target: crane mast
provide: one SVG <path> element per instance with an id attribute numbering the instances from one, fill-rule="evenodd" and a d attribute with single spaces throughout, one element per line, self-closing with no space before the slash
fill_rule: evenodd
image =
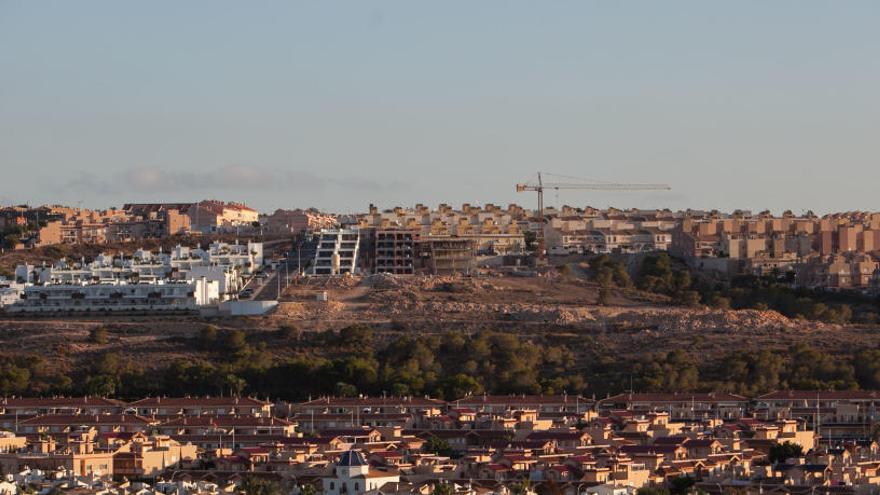
<path id="1" fill-rule="evenodd" d="M 541 224 L 541 228 L 538 235 L 539 249 L 539 253 L 543 254 L 543 223 L 545 218 L 544 201 L 544 190 L 586 190 L 609 191 L 641 191 L 664 190 L 672 190 L 668 184 L 650 183 L 633 184 L 621 183 L 588 183 L 566 182 L 554 182 L 544 183 L 541 172 L 537 172 L 537 184 L 527 183 L 522 183 L 516 184 L 516 192 L 537 192 L 537 211 Z"/>

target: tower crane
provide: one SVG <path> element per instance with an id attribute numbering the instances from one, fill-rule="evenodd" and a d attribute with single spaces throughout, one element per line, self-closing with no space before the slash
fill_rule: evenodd
<path id="1" fill-rule="evenodd" d="M 544 218 L 544 190 L 589 190 L 612 191 L 639 191 L 672 190 L 668 184 L 652 184 L 646 183 L 638 184 L 634 184 L 607 182 L 543 182 L 541 172 L 537 172 L 537 183 L 522 183 L 516 184 L 516 192 L 537 192 L 538 200 L 538 213 L 543 224 Z M 539 252 L 543 253 L 543 225 L 539 235 Z M 584 180 L 575 178 L 546 173 L 546 175 L 579 180 Z"/>

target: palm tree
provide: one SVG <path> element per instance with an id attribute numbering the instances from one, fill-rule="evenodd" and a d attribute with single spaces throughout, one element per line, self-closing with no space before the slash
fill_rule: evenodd
<path id="1" fill-rule="evenodd" d="M 277 482 L 253 476 L 248 476 L 241 483 L 240 491 L 246 495 L 282 495 L 282 491 L 280 486 Z"/>

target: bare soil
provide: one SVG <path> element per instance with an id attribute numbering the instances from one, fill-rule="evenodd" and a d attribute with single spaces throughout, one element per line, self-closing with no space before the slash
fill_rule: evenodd
<path id="1" fill-rule="evenodd" d="M 0 317 L 0 348 L 7 353 L 41 354 L 60 367 L 87 361 L 106 351 L 116 352 L 146 368 L 159 368 L 178 358 L 217 358 L 197 350 L 193 344 L 201 328 L 208 323 L 223 329 L 244 329 L 252 342 L 273 342 L 277 328 L 291 325 L 305 332 L 333 331 L 358 322 L 372 326 L 380 339 L 389 340 L 411 333 L 472 332 L 487 329 L 514 333 L 524 338 L 553 340 L 554 345 L 586 342 L 610 356 L 632 356 L 684 347 L 698 352 L 707 359 L 739 348 L 746 352 L 787 347 L 801 341 L 825 349 L 846 352 L 854 345 L 880 347 L 880 329 L 872 327 L 832 325 L 789 319 L 773 311 L 696 309 L 672 306 L 665 298 L 632 290 L 614 290 L 609 305 L 597 306 L 598 287 L 577 274 L 562 275 L 552 270 L 539 276 L 431 277 L 378 276 L 329 280 L 303 279 L 286 290 L 277 311 L 264 317 L 207 319 L 195 316 L 153 317 L 117 316 L 103 317 Z M 89 342 L 91 329 L 104 326 L 111 337 L 106 345 Z M 291 346 L 268 346 L 268 352 L 280 358 L 291 352 Z M 329 301 L 319 301 L 316 296 L 326 290 Z"/>

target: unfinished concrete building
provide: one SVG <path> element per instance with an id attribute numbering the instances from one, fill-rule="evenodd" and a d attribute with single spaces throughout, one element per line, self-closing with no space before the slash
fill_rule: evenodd
<path id="1" fill-rule="evenodd" d="M 417 259 L 418 263 L 417 270 L 433 274 L 442 275 L 457 273 L 469 273 L 473 266 L 476 247 L 474 240 L 456 237 L 429 237 L 421 237 L 416 244 Z"/>
<path id="2" fill-rule="evenodd" d="M 414 266 L 415 242 L 418 237 L 418 232 L 404 230 L 380 230 L 375 232 L 374 243 L 375 248 L 374 273 L 405 274 L 414 274 Z"/>
<path id="3" fill-rule="evenodd" d="M 356 229 L 325 229 L 320 231 L 312 274 L 320 275 L 356 274 L 360 241 L 360 230 Z"/>

